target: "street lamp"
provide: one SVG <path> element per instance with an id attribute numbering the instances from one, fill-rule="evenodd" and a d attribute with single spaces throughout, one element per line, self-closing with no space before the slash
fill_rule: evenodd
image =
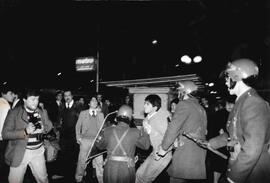
<path id="1" fill-rule="evenodd" d="M 196 56 L 192 59 L 191 57 L 187 55 L 183 55 L 181 58 L 181 62 L 182 62 L 186 64 L 191 64 L 193 60 L 194 63 L 200 63 L 202 61 L 202 57 L 198 55 L 199 56 Z"/>
<path id="2" fill-rule="evenodd" d="M 188 55 L 185 55 L 181 57 L 181 62 L 188 64 L 189 64 L 193 61 L 192 60 Z"/>
<path id="3" fill-rule="evenodd" d="M 193 62 L 196 63 L 198 63 L 202 61 L 202 57 L 198 55 L 199 56 L 196 56 L 193 58 Z"/>

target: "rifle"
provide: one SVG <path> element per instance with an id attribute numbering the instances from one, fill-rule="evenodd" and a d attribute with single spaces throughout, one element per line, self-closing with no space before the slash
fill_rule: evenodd
<path id="1" fill-rule="evenodd" d="M 194 137 L 189 133 L 183 132 L 183 134 L 181 134 L 194 142 L 199 146 L 205 149 L 209 150 L 214 153 L 223 158 L 224 159 L 228 159 L 228 157 L 222 153 L 214 149 L 210 146 L 209 146 L 207 141 L 205 140 L 199 139 L 195 137 Z"/>

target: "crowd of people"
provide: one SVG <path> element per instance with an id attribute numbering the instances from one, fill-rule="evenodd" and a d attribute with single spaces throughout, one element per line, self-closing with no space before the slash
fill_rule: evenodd
<path id="1" fill-rule="evenodd" d="M 254 85 L 259 74 L 259 69 L 254 61 L 247 59 L 239 59 L 229 63 L 222 75 L 230 95 L 237 96 L 233 101 L 226 99 L 223 105 L 218 104 L 210 109 L 206 99 L 199 97 L 198 86 L 192 81 L 177 81 L 178 96 L 170 101 L 169 107 L 162 105 L 161 97 L 157 94 L 150 94 L 145 97 L 143 107 L 145 116 L 140 128 L 133 125 L 133 108 L 131 96 L 127 95 L 119 107 L 112 107 L 112 103 L 100 93 L 89 96 L 89 101 L 82 97 L 75 101 L 72 90 L 67 90 L 56 92 L 55 101 L 45 104 L 40 99 L 40 89 L 27 88 L 20 92 L 6 86 L 1 88 L 0 109 L 0 164 L 1 180 L 11 183 L 23 183 L 29 166 L 34 179 L 38 183 L 47 183 L 60 177 L 66 183 L 72 183 L 91 182 L 89 174 L 99 183 L 141 183 L 156 182 L 162 178 L 162 182 L 179 183 L 259 183 L 270 182 L 270 106 L 256 91 Z M 138 165 L 137 149 L 141 149 L 148 153 L 142 162 Z M 94 148 L 102 153 L 92 154 Z M 117 115 L 112 118 L 106 118 L 113 113 Z M 160 177 L 165 172 L 165 176 Z"/>

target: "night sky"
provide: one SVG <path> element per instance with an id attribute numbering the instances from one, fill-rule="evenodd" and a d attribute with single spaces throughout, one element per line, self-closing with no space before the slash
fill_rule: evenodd
<path id="1" fill-rule="evenodd" d="M 157 77 L 195 73 L 201 76 L 204 81 L 210 81 L 215 80 L 228 61 L 242 56 L 252 58 L 260 65 L 265 85 L 270 79 L 267 69 L 269 70 L 269 5 L 264 1 L 244 1 L 222 0 L 217 2 L 201 1 L 149 1 L 130 2 L 120 1 L 98 1 L 58 3 L 51 1 L 44 3 L 33 1 L 14 0 L 10 2 L 2 1 L 0 18 L 1 22 L 0 57 L 1 62 L 0 85 L 5 81 L 15 83 L 19 86 L 27 84 L 35 85 L 44 88 L 79 87 L 95 87 L 95 82 L 89 82 L 95 79 L 95 72 L 75 72 L 75 58 L 86 56 L 96 56 L 98 51 L 100 60 L 100 80 L 103 81 Z M 187 65 L 180 62 L 180 57 L 185 54 L 192 56 L 201 55 L 203 59 L 202 63 Z M 152 44 L 152 40 L 157 40 L 157 44 Z M 62 75 L 57 76 L 60 71 Z M 174 66 L 180 64 L 178 68 Z"/>

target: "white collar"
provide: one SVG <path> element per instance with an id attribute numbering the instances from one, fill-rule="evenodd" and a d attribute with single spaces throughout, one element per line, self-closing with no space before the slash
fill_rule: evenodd
<path id="1" fill-rule="evenodd" d="M 96 116 L 97 114 L 97 108 L 95 109 L 90 108 L 89 110 L 89 114 L 92 115 L 93 111 Z"/>
<path id="2" fill-rule="evenodd" d="M 13 109 L 19 101 L 21 99 L 17 99 L 13 102 L 12 107 Z"/>
<path id="3" fill-rule="evenodd" d="M 73 106 L 74 100 L 70 100 L 72 101 L 68 104 L 66 101 L 66 105 L 67 109 L 69 106 L 71 108 Z"/>
<path id="4" fill-rule="evenodd" d="M 57 101 L 56 99 L 56 102 L 59 106 L 62 102 L 58 100 Z"/>
<path id="5" fill-rule="evenodd" d="M 158 112 L 156 111 L 151 114 L 149 114 L 147 115 L 147 119 L 150 120 L 150 118 L 151 118 Z"/>
<path id="6" fill-rule="evenodd" d="M 237 97 L 235 101 L 236 101 L 247 91 L 251 89 L 251 87 L 247 86 L 248 87 L 244 87 L 241 91 L 241 93 L 240 91 L 238 96 L 237 94 Z"/>

